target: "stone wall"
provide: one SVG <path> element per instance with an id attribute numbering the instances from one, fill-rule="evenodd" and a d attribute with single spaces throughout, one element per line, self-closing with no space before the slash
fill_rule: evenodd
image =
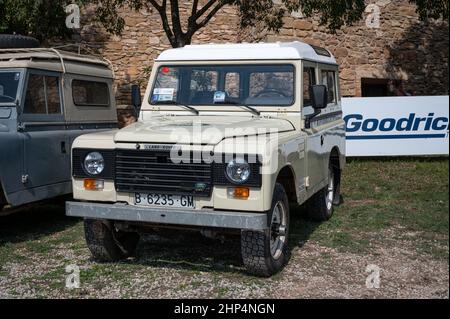
<path id="1" fill-rule="evenodd" d="M 279 34 L 261 31 L 257 26 L 242 31 L 239 27 L 239 17 L 235 7 L 226 7 L 203 29 L 194 38 L 193 43 L 260 41 L 272 42 L 298 40 L 328 48 L 334 53 L 341 66 L 341 88 L 343 96 L 361 96 L 361 79 L 398 79 L 403 80 L 405 90 L 415 95 L 425 95 L 448 94 L 448 22 L 434 22 L 426 23 L 420 22 L 413 6 L 406 0 L 370 0 L 368 4 L 376 4 L 380 10 L 380 28 L 370 28 L 366 22 L 370 13 L 366 13 L 365 18 L 353 26 L 343 28 L 332 35 L 324 26 L 319 26 L 318 17 L 305 19 L 298 14 L 291 14 L 284 17 L 284 25 Z M 162 29 L 158 13 L 154 11 L 134 11 L 125 9 L 120 13 L 125 19 L 126 25 L 121 37 L 109 35 L 100 27 L 92 23 L 92 10 L 87 10 L 82 17 L 82 30 L 73 38 L 74 42 L 87 44 L 96 52 L 101 54 L 113 63 L 117 81 L 117 96 L 119 105 L 130 105 L 130 84 L 140 83 L 144 89 L 147 81 L 148 71 L 152 68 L 153 60 L 162 51 L 171 47 Z M 182 21 L 186 21 L 192 1 L 187 1 L 181 11 Z"/>

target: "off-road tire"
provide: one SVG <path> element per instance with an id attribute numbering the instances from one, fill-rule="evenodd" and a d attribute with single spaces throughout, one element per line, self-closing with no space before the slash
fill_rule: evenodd
<path id="1" fill-rule="evenodd" d="M 343 197 L 341 193 L 341 170 L 338 164 L 336 165 L 332 165 L 333 172 L 334 176 L 334 190 L 333 205 L 338 206 L 342 204 L 343 202 Z"/>
<path id="2" fill-rule="evenodd" d="M 280 201 L 282 202 L 286 211 L 287 218 L 286 233 L 286 238 L 282 252 L 279 258 L 274 259 L 271 253 L 270 241 L 271 239 L 271 230 L 269 229 L 265 231 L 257 231 L 241 230 L 241 251 L 243 262 L 248 272 L 254 275 L 264 277 L 269 277 L 282 270 L 288 261 L 290 256 L 288 244 L 289 228 L 289 204 L 287 195 L 282 185 L 277 183 L 274 192 L 271 209 L 268 216 L 269 224 L 272 219 L 272 215 L 276 204 Z"/>
<path id="3" fill-rule="evenodd" d="M 85 238 L 87 245 L 94 259 L 99 262 L 111 262 L 123 260 L 133 255 L 139 240 L 139 234 L 130 232 L 122 232 L 115 230 L 113 225 L 110 221 L 86 219 L 84 221 Z"/>
<path id="4" fill-rule="evenodd" d="M 36 48 L 40 45 L 38 40 L 32 37 L 18 35 L 0 34 L 0 49 L 13 48 Z"/>
<path id="5" fill-rule="evenodd" d="M 334 211 L 333 206 L 340 204 L 341 200 L 340 191 L 340 169 L 335 167 L 330 163 L 329 166 L 329 174 L 332 174 L 333 178 L 333 200 L 331 201 L 332 205 L 328 208 L 327 201 L 327 197 L 329 193 L 329 185 L 323 188 L 311 197 L 307 202 L 306 207 L 307 217 L 311 220 L 317 222 L 321 222 L 328 221 L 332 216 Z"/>

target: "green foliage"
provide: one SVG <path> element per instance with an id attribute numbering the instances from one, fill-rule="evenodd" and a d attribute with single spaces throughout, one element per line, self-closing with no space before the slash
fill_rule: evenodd
<path id="1" fill-rule="evenodd" d="M 440 19 L 448 21 L 449 15 L 449 4 L 448 0 L 410 0 L 410 2 L 416 4 L 417 8 L 417 12 L 419 15 L 421 20 L 426 21 L 430 19 Z"/>
<path id="2" fill-rule="evenodd" d="M 333 32 L 345 25 L 350 25 L 359 20 L 360 20 L 365 9 L 365 0 L 337 0 L 333 1 L 321 0 L 282 0 L 283 6 L 275 5 L 272 0 L 253 1 L 249 0 L 234 1 L 239 8 L 241 13 L 241 26 L 246 27 L 251 26 L 262 21 L 269 30 L 278 31 L 282 26 L 282 17 L 288 12 L 301 11 L 305 17 L 310 17 L 315 15 L 319 15 L 321 24 L 326 26 Z"/>
<path id="3" fill-rule="evenodd" d="M 65 7 L 73 1 L 67 0 L 0 0 L 0 33 L 30 35 L 42 40 L 47 38 L 56 36 L 61 37 L 66 37 L 71 34 L 70 29 L 66 28 L 65 23 L 66 16 Z"/>

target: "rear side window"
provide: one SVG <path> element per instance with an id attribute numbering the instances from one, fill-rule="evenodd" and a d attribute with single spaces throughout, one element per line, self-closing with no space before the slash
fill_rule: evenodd
<path id="1" fill-rule="evenodd" d="M 109 91 L 108 84 L 103 82 L 90 81 L 80 80 L 72 80 L 72 93 L 74 104 L 78 106 L 109 106 Z"/>
<path id="2" fill-rule="evenodd" d="M 311 67 L 305 67 L 303 73 L 303 102 L 304 106 L 311 106 L 312 104 L 310 93 L 310 88 L 311 86 L 316 84 L 315 69 Z"/>
<path id="3" fill-rule="evenodd" d="M 59 78 L 54 76 L 47 76 L 34 74 L 30 74 L 28 80 L 24 110 L 24 114 L 61 114 L 61 110 L 59 86 Z"/>
<path id="4" fill-rule="evenodd" d="M 326 70 L 322 71 L 322 84 L 326 86 L 328 90 L 328 103 L 331 104 L 336 104 L 336 91 L 335 72 L 333 71 L 324 71 Z"/>

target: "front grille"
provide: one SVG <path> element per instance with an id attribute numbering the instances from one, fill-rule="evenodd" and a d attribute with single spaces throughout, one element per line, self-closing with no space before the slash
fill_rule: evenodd
<path id="1" fill-rule="evenodd" d="M 170 151 L 136 150 L 116 150 L 115 177 L 115 187 L 118 192 L 129 192 L 162 193 L 180 195 L 193 195 L 203 197 L 210 197 L 212 189 L 212 165 L 208 163 L 173 163 L 170 157 Z"/>

